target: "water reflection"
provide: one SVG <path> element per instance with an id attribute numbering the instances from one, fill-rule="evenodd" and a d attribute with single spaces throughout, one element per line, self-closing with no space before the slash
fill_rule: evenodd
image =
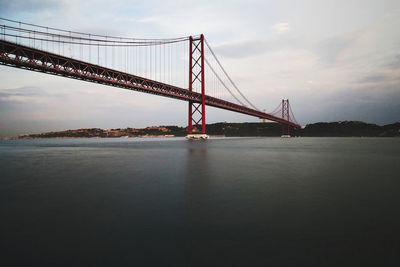
<path id="1" fill-rule="evenodd" d="M 7 147 L 0 150 L 0 214 L 4 215 L 0 221 L 0 245 L 3 249 L 2 264 L 6 266 L 54 265 L 54 260 L 63 259 L 66 265 L 98 266 L 103 265 L 145 265 L 206 266 L 341 266 L 345 259 L 352 266 L 381 266 L 381 262 L 370 262 L 367 256 L 379 253 L 385 259 L 398 259 L 398 226 L 399 180 L 395 174 L 399 172 L 400 139 L 367 139 L 299 138 L 288 140 L 277 138 L 253 138 L 227 139 L 189 142 L 181 139 L 161 140 L 41 140 L 7 143 Z M 327 265 L 327 256 L 338 261 Z M 41 255 L 50 255 L 47 260 Z"/>
<path id="2" fill-rule="evenodd" d="M 210 178 L 209 161 L 207 147 L 208 143 L 203 141 L 190 141 L 186 143 L 187 154 L 184 175 L 184 195 L 186 200 L 185 202 L 189 209 L 194 206 L 197 206 L 206 198 L 209 191 L 209 184 L 211 177 Z"/>

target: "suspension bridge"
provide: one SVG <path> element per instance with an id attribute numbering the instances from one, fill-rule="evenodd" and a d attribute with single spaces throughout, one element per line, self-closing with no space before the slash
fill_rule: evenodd
<path id="1" fill-rule="evenodd" d="M 249 100 L 236 84 L 228 73 L 203 35 L 164 39 L 145 39 L 100 35 L 71 31 L 12 20 L 0 17 L 0 64 L 13 67 L 122 88 L 182 100 L 188 102 L 188 136 L 195 137 L 206 137 L 206 113 L 205 106 L 211 106 L 281 123 L 283 136 L 290 136 L 290 129 L 301 128 L 291 109 L 288 99 L 283 99 L 275 109 L 267 113 L 260 110 L 254 105 Z"/>

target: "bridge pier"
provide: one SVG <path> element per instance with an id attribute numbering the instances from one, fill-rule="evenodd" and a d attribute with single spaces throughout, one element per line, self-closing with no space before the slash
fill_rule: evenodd
<path id="1" fill-rule="evenodd" d="M 186 137 L 186 139 L 193 140 L 205 140 L 209 138 L 209 135 L 205 134 L 188 134 Z"/>

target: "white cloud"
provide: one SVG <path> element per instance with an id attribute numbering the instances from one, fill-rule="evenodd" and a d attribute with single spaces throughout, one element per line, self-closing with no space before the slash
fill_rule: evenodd
<path id="1" fill-rule="evenodd" d="M 289 23 L 287 22 L 281 22 L 276 24 L 271 27 L 274 32 L 278 34 L 282 34 L 288 32 L 290 29 Z"/>

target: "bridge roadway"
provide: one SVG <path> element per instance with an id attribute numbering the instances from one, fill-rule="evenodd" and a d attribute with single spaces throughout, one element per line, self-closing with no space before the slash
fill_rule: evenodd
<path id="1" fill-rule="evenodd" d="M 0 40 L 0 64 L 18 68 L 71 78 L 137 91 L 152 94 L 173 98 L 186 101 L 192 101 L 196 103 L 201 103 L 201 93 L 193 92 L 182 88 L 118 71 L 70 58 L 65 57 L 55 54 L 21 45 L 3 40 Z M 205 104 L 211 106 L 277 122 L 300 129 L 300 125 L 269 114 L 224 100 L 205 95 Z"/>

